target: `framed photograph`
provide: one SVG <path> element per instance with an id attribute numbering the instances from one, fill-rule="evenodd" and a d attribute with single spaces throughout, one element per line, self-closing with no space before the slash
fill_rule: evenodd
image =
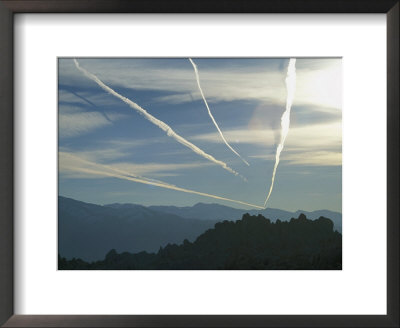
<path id="1" fill-rule="evenodd" d="M 398 252 L 398 180 L 399 126 L 398 83 L 399 1 L 301 2 L 290 0 L 282 2 L 210 3 L 95 1 L 81 4 L 73 1 L 0 1 L 1 17 L 2 110 L 1 143 L 1 223 L 0 324 L 7 326 L 134 326 L 232 326 L 299 327 L 350 326 L 399 327 Z"/>
<path id="2" fill-rule="evenodd" d="M 341 167 L 341 58 L 170 58 L 58 58 L 58 190 L 58 270 L 342 270 Z M 289 212 L 288 203 L 295 209 L 309 205 L 312 211 Z M 262 182 L 267 171 L 272 176 Z M 282 191 L 274 190 L 275 181 Z M 138 102 L 147 102 L 145 109 Z M 278 175 L 283 181 L 278 184 Z"/>

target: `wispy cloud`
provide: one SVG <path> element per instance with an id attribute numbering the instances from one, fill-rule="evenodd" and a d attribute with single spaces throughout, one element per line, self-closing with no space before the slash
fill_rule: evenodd
<path id="1" fill-rule="evenodd" d="M 168 142 L 169 141 L 162 137 L 156 138 L 158 137 L 151 137 L 153 138 L 139 139 L 141 138 L 129 139 L 110 139 L 102 140 L 101 143 L 101 148 L 106 148 L 111 146 L 113 150 L 114 149 L 118 149 L 126 151 L 127 150 L 137 148 L 135 147 L 147 146 L 151 144 L 160 144 L 164 142 Z"/>
<path id="2" fill-rule="evenodd" d="M 342 131 L 341 122 L 335 122 L 323 123 L 311 125 L 294 127 L 289 131 L 285 144 L 285 150 L 282 154 L 281 161 L 286 161 L 286 164 L 307 164 L 328 166 L 333 165 L 338 165 L 341 161 Z M 237 130 L 227 130 L 225 133 L 226 137 L 233 143 L 246 144 L 250 146 L 256 146 L 257 152 L 260 152 L 260 147 L 265 150 L 270 149 L 275 146 L 275 131 L 270 129 L 255 129 L 251 130 L 243 129 Z M 218 135 L 215 133 L 209 133 L 192 136 L 191 139 L 213 143 L 217 142 Z M 267 154 L 258 154 L 249 155 L 250 158 L 270 160 L 274 159 L 273 153 Z"/>
<path id="3" fill-rule="evenodd" d="M 59 118 L 59 137 L 64 138 L 75 137 L 92 132 L 95 130 L 112 124 L 112 122 L 117 120 L 124 119 L 125 115 L 110 113 L 106 117 L 102 113 L 90 111 L 86 112 L 80 110 L 80 108 L 68 107 L 63 107 L 64 111 L 60 111 Z"/>
<path id="4" fill-rule="evenodd" d="M 342 165 L 342 153 L 339 151 L 311 151 L 309 152 L 289 152 L 282 156 L 282 160 L 288 162 L 288 164 L 297 165 L 301 165 L 324 166 L 338 166 Z"/>
<path id="5" fill-rule="evenodd" d="M 147 138 L 145 139 L 110 139 L 95 141 L 89 145 L 84 145 L 83 149 L 78 150 L 63 146 L 59 146 L 59 151 L 68 154 L 93 162 L 111 165 L 114 164 L 120 164 L 132 160 L 134 161 L 137 154 L 139 153 L 137 148 L 148 147 L 152 145 L 160 145 L 160 143 L 165 142 L 165 138 Z M 171 151 L 167 148 L 165 153 L 161 151 L 156 154 L 159 155 L 173 155 L 173 157 L 177 157 L 178 155 L 182 155 L 182 150 Z M 163 168 L 173 168 L 174 166 L 179 167 L 179 165 L 170 163 Z M 208 166 L 213 164 L 207 162 L 197 163 L 203 166 Z M 146 169 L 146 165 L 150 165 L 150 162 L 143 165 Z"/>
<path id="6" fill-rule="evenodd" d="M 131 89 L 165 91 L 171 94 L 154 98 L 154 100 L 171 104 L 190 102 L 202 99 L 200 93 L 193 93 L 196 87 L 196 83 L 193 79 L 193 72 L 184 65 L 175 65 L 171 67 L 155 67 L 148 61 L 110 61 L 92 60 L 87 62 L 88 68 L 106 82 L 119 87 Z M 284 105 L 286 94 L 284 77 L 285 73 L 277 68 L 273 69 L 263 66 L 264 61 L 260 60 L 259 65 L 251 68 L 238 66 L 230 67 L 202 67 L 202 75 L 203 89 L 206 94 L 209 103 L 224 101 L 255 100 L 261 103 L 267 103 Z M 312 61 L 300 58 L 297 72 L 298 86 L 294 106 L 313 105 L 319 107 L 341 109 L 341 68 L 339 59 L 321 60 L 318 65 L 311 65 Z M 60 68 L 67 83 L 71 85 L 84 83 L 75 72 L 69 69 L 73 61 L 64 60 L 60 66 Z"/>
<path id="7" fill-rule="evenodd" d="M 59 114 L 59 136 L 63 138 L 70 137 L 75 137 L 87 133 L 89 133 L 97 129 L 111 124 L 103 115 L 97 112 L 79 112 L 81 113 L 65 114 Z"/>
<path id="8" fill-rule="evenodd" d="M 294 127 L 289 131 L 286 143 L 286 148 L 304 148 L 324 145 L 328 147 L 331 145 L 341 145 L 341 139 L 342 129 L 341 122 L 336 122 L 322 123 L 311 125 Z M 225 134 L 230 141 L 233 142 L 257 145 L 263 145 L 270 146 L 275 144 L 274 137 L 275 130 L 269 129 L 233 129 L 229 130 L 226 130 Z M 206 133 L 192 136 L 190 138 L 194 140 L 200 140 L 212 143 L 218 143 L 218 133 Z"/>
<path id="9" fill-rule="evenodd" d="M 285 152 L 282 154 L 281 161 L 287 165 L 296 165 L 319 166 L 342 166 L 342 154 L 340 149 L 322 150 L 317 149 L 304 151 L 298 150 L 291 150 L 285 149 Z M 269 161 L 273 161 L 276 155 L 272 154 L 256 155 L 248 156 L 252 158 Z"/>
<path id="10" fill-rule="evenodd" d="M 151 177 L 174 176 L 180 175 L 181 171 L 209 167 L 213 164 L 206 162 L 171 163 L 155 163 L 151 162 L 141 163 L 135 163 L 130 161 L 122 160 L 130 156 L 130 154 L 120 148 L 107 148 L 94 150 L 78 151 L 70 151 L 66 148 L 61 148 L 59 153 L 60 171 L 61 173 L 71 172 L 71 168 L 77 165 L 81 167 L 83 162 L 97 163 L 101 165 L 106 165 L 109 169 L 124 172 L 124 174 L 146 175 Z M 80 172 L 76 178 L 82 178 L 82 174 Z M 70 179 L 74 177 L 74 175 L 69 174 Z"/>
<path id="11" fill-rule="evenodd" d="M 342 143 L 342 125 L 340 121 L 335 122 L 323 123 L 312 125 L 295 127 L 290 130 L 287 138 L 286 143 L 285 149 L 289 150 L 298 149 L 308 149 L 312 148 L 323 149 L 328 149 L 341 147 Z"/>
<path id="12" fill-rule="evenodd" d="M 59 149 L 60 153 L 69 154 L 83 159 L 88 161 L 104 163 L 109 163 L 117 161 L 127 157 L 129 155 L 123 148 L 113 147 L 102 147 L 97 149 L 93 149 L 80 151 L 71 151 L 65 147 L 60 147 Z"/>
<path id="13" fill-rule="evenodd" d="M 210 163 L 152 163 L 138 164 L 126 162 L 124 163 L 119 163 L 113 164 L 113 167 L 123 170 L 127 172 L 136 172 L 141 175 L 146 175 L 154 177 L 171 176 L 177 176 L 181 171 L 194 169 L 208 167 L 212 164 Z"/>
<path id="14" fill-rule="evenodd" d="M 108 165 L 94 162 L 80 156 L 76 154 L 61 151 L 59 154 L 59 173 L 65 177 L 66 176 L 69 178 L 84 178 L 103 177 L 117 176 L 120 175 L 133 178 L 165 184 L 170 186 L 174 186 L 174 185 L 151 178 L 144 177 L 135 172 L 128 172 L 124 170 L 113 165 Z"/>
<path id="15" fill-rule="evenodd" d="M 117 100 L 109 95 L 102 93 L 92 91 L 94 90 L 88 91 L 74 91 L 74 86 L 67 87 L 69 88 L 64 88 L 60 87 L 58 94 L 58 102 L 64 105 L 66 104 L 71 105 L 80 106 L 78 105 L 87 106 L 87 105 L 94 106 L 115 106 L 118 102 Z"/>

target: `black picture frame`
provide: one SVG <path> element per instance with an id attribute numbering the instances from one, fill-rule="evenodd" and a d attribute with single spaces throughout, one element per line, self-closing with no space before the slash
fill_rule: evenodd
<path id="1" fill-rule="evenodd" d="M 187 1 L 181 0 L 55 0 L 0 0 L 0 175 L 0 323 L 6 327 L 399 327 L 399 162 L 399 0 L 218 0 Z M 385 13 L 387 17 L 387 248 L 387 315 L 261 315 L 251 316 L 197 315 L 193 316 L 183 315 L 93 315 L 14 315 L 13 278 L 14 274 L 13 267 L 14 172 L 13 67 L 13 18 L 15 13 Z"/>

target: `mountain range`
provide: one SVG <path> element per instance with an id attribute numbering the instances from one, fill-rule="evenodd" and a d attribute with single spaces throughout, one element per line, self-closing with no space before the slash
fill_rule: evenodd
<path id="1" fill-rule="evenodd" d="M 138 253 L 123 252 L 119 254 L 115 249 L 111 249 L 105 256 L 103 260 L 90 262 L 77 259 L 68 260 L 64 257 L 59 256 L 58 266 L 59 270 L 342 270 L 342 235 L 333 229 L 333 223 L 330 219 L 322 217 L 316 220 L 308 220 L 304 214 L 300 214 L 297 219 L 293 218 L 289 221 L 282 221 L 278 220 L 274 223 L 260 215 L 256 216 L 244 214 L 241 220 L 219 222 L 196 238 L 195 242 L 189 242 L 186 238 L 181 245 L 169 244 L 160 248 L 157 253 L 148 253 L 143 251 Z"/>
<path id="2" fill-rule="evenodd" d="M 238 209 L 218 204 L 198 203 L 191 207 L 161 206 L 149 206 L 148 208 L 158 211 L 177 215 L 183 217 L 192 219 L 215 220 L 221 221 L 224 220 L 230 220 L 234 221 L 242 218 L 243 214 L 247 213 L 251 215 L 261 215 L 273 221 L 279 220 L 286 221 L 294 217 L 297 217 L 301 214 L 305 214 L 310 220 L 315 220 L 322 216 L 331 219 L 334 224 L 334 229 L 341 233 L 342 231 L 342 213 L 326 210 L 322 210 L 310 211 L 298 210 L 294 212 L 271 208 L 260 210 L 255 209 L 251 210 Z M 110 206 L 118 206 L 117 204 L 109 205 Z M 129 204 L 125 204 L 124 206 L 129 206 Z"/>
<path id="3" fill-rule="evenodd" d="M 290 212 L 277 209 L 255 210 L 249 210 L 237 209 L 217 204 L 209 204 L 199 203 L 191 207 L 159 206 L 151 206 L 147 207 L 135 204 L 121 204 L 117 203 L 105 205 L 97 205 L 83 202 L 60 196 L 58 200 L 58 253 L 67 259 L 78 258 L 87 261 L 93 261 L 103 259 L 105 254 L 111 249 L 121 252 L 137 253 L 143 251 L 154 253 L 169 244 L 180 244 L 185 240 L 192 242 L 205 231 L 214 227 L 217 222 L 228 220 L 233 221 L 238 220 L 246 213 L 253 215 L 261 214 L 273 221 L 279 220 L 286 221 L 303 213 L 311 219 L 315 220 L 322 216 L 331 219 L 334 225 L 334 229 L 341 232 L 341 213 L 324 210 L 311 212 L 303 211 Z"/>

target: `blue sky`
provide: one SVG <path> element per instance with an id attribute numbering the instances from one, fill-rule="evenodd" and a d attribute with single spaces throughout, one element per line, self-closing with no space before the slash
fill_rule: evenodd
<path id="1" fill-rule="evenodd" d="M 217 203 L 239 208 L 251 208 L 242 204 L 186 192 L 182 189 L 198 192 L 262 206 L 270 186 L 276 151 L 281 131 L 280 120 L 286 104 L 285 78 L 289 59 L 241 58 L 214 59 L 208 58 L 192 58 L 198 68 L 200 83 L 210 109 L 226 140 L 250 165 L 248 166 L 226 146 L 210 118 L 198 87 L 194 70 L 188 58 L 156 58 L 138 59 L 134 58 L 76 59 L 82 68 L 92 74 L 117 93 L 134 102 L 152 116 L 166 124 L 178 135 L 239 174 L 234 174 L 177 141 L 125 102 L 106 91 L 77 68 L 72 58 L 59 59 L 59 194 L 80 200 L 100 204 L 117 202 L 156 205 L 190 206 L 198 202 Z M 291 125 L 281 157 L 268 207 L 290 210 L 309 210 L 326 209 L 341 211 L 341 157 L 342 137 L 341 122 L 342 112 L 341 59 L 300 59 L 296 61 L 296 90 L 291 111 Z M 141 183 L 137 180 L 151 182 L 151 184 Z"/>

